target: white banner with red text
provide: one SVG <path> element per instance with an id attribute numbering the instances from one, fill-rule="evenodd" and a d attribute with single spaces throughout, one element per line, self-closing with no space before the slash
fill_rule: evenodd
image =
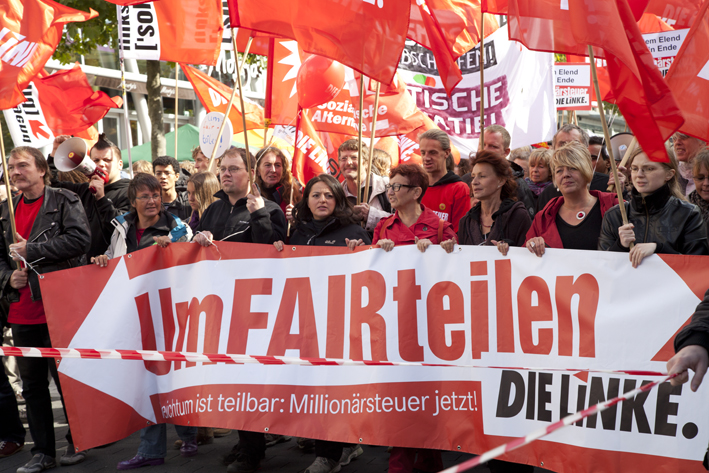
<path id="1" fill-rule="evenodd" d="M 458 247 L 451 255 L 434 245 L 422 254 L 414 246 L 384 250 L 364 248 L 354 253 L 342 248 L 287 247 L 280 254 L 270 245 L 219 243 L 206 249 L 194 244 L 174 244 L 165 249 L 154 247 L 112 260 L 107 268 L 88 266 L 45 275 L 41 286 L 51 337 L 55 347 L 134 350 L 151 350 L 407 362 L 415 365 L 302 366 L 269 362 L 254 364 L 62 358 L 59 371 L 75 445 L 81 450 L 120 439 L 151 423 L 223 427 L 354 443 L 438 449 L 479 453 L 655 379 L 651 374 L 600 373 L 607 370 L 664 371 L 675 333 L 688 321 L 709 282 L 709 257 L 651 256 L 633 270 L 625 254 L 550 249 L 541 259 L 515 247 L 506 258 L 490 247 Z M 666 384 L 503 457 L 509 460 L 536 465 L 559 472 L 703 471 L 700 462 L 709 439 L 706 384 L 696 393 Z"/>

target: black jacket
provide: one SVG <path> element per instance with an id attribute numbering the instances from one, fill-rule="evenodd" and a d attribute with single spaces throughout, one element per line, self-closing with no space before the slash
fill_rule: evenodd
<path id="1" fill-rule="evenodd" d="M 271 201 L 264 199 L 264 207 L 251 214 L 246 206 L 247 199 L 245 197 L 240 199 L 232 206 L 226 193 L 221 190 L 214 195 L 218 199 L 209 206 L 203 213 L 195 232 L 208 231 L 212 233 L 214 240 L 236 242 L 261 243 L 270 244 L 279 240 L 284 241 L 286 234 L 286 223 L 285 216 L 279 206 Z"/>
<path id="2" fill-rule="evenodd" d="M 163 209 L 168 212 L 174 215 L 183 220 L 187 220 L 191 217 L 192 209 L 189 203 L 188 198 L 188 194 L 185 190 L 184 192 L 178 190 L 176 199 L 167 205 L 163 201 Z"/>
<path id="3" fill-rule="evenodd" d="M 643 197 L 633 188 L 631 202 L 624 203 L 628 217 L 628 221 L 634 225 L 636 243 L 657 242 L 655 253 L 697 255 L 709 255 L 709 244 L 707 240 L 706 230 L 701 213 L 696 206 L 672 196 L 668 186 L 665 185 L 651 195 Z M 618 228 L 623 225 L 619 207 L 615 206 L 606 212 L 599 240 L 598 249 L 606 251 L 630 251 L 619 243 Z"/>
<path id="4" fill-rule="evenodd" d="M 322 227 L 318 229 L 313 221 L 302 222 L 298 223 L 290 238 L 290 244 L 295 245 L 326 246 L 346 246 L 346 239 L 354 240 L 361 239 L 367 244 L 371 244 L 371 239 L 368 233 L 360 225 L 354 224 L 349 224 L 343 225 L 337 218 L 330 218 Z"/>
<path id="5" fill-rule="evenodd" d="M 518 186 L 517 193 L 518 201 L 523 203 L 530 217 L 533 218 L 536 211 L 537 197 L 531 190 L 524 180 L 524 171 L 522 167 L 511 161 L 509 161 L 513 174 Z"/>
<path id="6" fill-rule="evenodd" d="M 695 312 L 692 316 L 691 322 L 679 332 L 675 338 L 674 343 L 675 351 L 678 351 L 687 346 L 692 345 L 697 345 L 702 346 L 709 351 L 709 290 L 706 291 L 703 301 L 697 307 Z"/>
<path id="7" fill-rule="evenodd" d="M 41 274 L 78 266 L 86 263 L 86 254 L 90 247 L 91 237 L 88 221 L 79 197 L 71 191 L 46 186 L 44 193 L 44 200 L 35 220 L 27 244 L 27 261 Z M 19 292 L 10 286 L 11 273 L 19 266 L 9 256 L 9 245 L 13 243 L 13 239 L 7 200 L 0 205 L 0 226 L 4 238 L 0 239 L 0 289 L 2 298 L 10 302 L 18 302 Z M 33 301 L 41 300 L 41 295 L 38 276 L 30 269 L 28 273 L 28 281 Z M 23 196 L 19 195 L 13 198 L 14 209 Z"/>
<path id="8" fill-rule="evenodd" d="M 484 238 L 480 227 L 480 216 L 481 206 L 479 202 L 459 221 L 458 240 L 459 245 L 492 245 L 491 241 L 505 241 L 511 246 L 519 247 L 524 245 L 525 239 L 532 222 L 527 209 L 522 202 L 506 199 L 501 202 L 500 207 L 492 216 L 493 224 L 487 239 Z"/>
<path id="9" fill-rule="evenodd" d="M 91 257 L 104 254 L 109 245 L 113 229 L 111 222 L 114 218 L 130 210 L 130 205 L 127 190 L 130 183 L 130 179 L 120 179 L 113 183 L 104 185 L 104 198 L 98 199 L 92 194 L 88 183 L 77 183 L 60 181 L 56 180 L 56 169 L 51 155 L 48 160 L 52 174 L 51 187 L 69 189 L 79 196 L 88 220 L 91 232 L 91 245 L 87 255 L 89 262 Z"/>

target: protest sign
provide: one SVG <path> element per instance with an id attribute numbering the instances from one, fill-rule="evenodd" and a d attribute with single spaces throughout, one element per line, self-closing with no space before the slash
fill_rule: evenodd
<path id="1" fill-rule="evenodd" d="M 565 415 L 630 390 L 653 378 L 649 375 L 599 372 L 603 370 L 662 371 L 671 354 L 674 335 L 691 315 L 704 292 L 709 274 L 708 257 L 654 254 L 633 270 L 626 254 L 549 249 L 542 259 L 514 247 L 507 258 L 491 247 L 463 247 L 449 254 L 434 245 L 423 254 L 414 247 L 358 250 L 288 246 L 280 253 L 271 246 L 217 242 L 217 247 L 175 243 L 166 249 L 154 247 L 111 260 L 107 268 L 83 267 L 45 275 L 41 283 L 52 341 L 56 347 L 159 350 L 253 355 L 264 364 L 206 363 L 190 361 L 154 361 L 64 359 L 58 366 L 75 444 L 81 449 L 113 441 L 154 422 L 233 428 L 353 443 L 439 449 L 479 453 L 556 421 Z M 667 384 L 508 455 L 506 459 L 538 465 L 559 472 L 703 471 L 700 462 L 709 438 L 705 384 L 697 393 Z M 324 358 L 381 361 L 370 366 L 326 365 Z M 271 357 L 281 356 L 314 358 L 319 366 L 296 366 Z M 386 362 L 411 362 L 412 366 L 387 366 Z M 66 290 L 69 277 L 77 290 Z"/>

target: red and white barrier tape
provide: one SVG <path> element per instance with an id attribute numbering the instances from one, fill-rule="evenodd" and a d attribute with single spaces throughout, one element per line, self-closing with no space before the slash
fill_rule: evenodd
<path id="1" fill-rule="evenodd" d="M 217 354 L 186 352 L 143 350 L 119 350 L 97 349 L 18 347 L 0 346 L 0 356 L 60 358 L 111 359 L 157 361 L 175 361 L 244 364 L 249 363 L 269 365 L 340 366 L 419 366 L 519 370 L 527 370 L 561 372 L 587 372 L 617 374 L 624 374 L 636 376 L 667 376 L 662 372 L 639 370 L 618 370 L 558 368 L 526 367 L 510 367 L 467 365 L 441 364 L 413 362 L 375 361 L 326 358 L 305 358 L 278 356 L 266 356 L 235 354 Z"/>
<path id="2" fill-rule="evenodd" d="M 674 374 L 641 386 L 620 396 L 598 404 L 564 418 L 543 428 L 488 451 L 481 455 L 444 470 L 438 473 L 458 473 L 463 472 L 485 463 L 501 455 L 521 447 L 581 420 L 587 417 L 601 412 L 623 401 L 631 398 L 643 392 L 649 391 L 654 387 L 670 379 L 674 378 L 678 374 Z"/>

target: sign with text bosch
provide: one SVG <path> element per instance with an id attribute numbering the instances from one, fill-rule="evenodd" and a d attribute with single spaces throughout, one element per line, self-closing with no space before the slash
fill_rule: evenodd
<path id="1" fill-rule="evenodd" d="M 581 63 L 556 63 L 554 67 L 554 83 L 556 106 L 558 110 L 591 110 L 590 98 L 591 94 L 591 73 L 589 64 Z"/>

